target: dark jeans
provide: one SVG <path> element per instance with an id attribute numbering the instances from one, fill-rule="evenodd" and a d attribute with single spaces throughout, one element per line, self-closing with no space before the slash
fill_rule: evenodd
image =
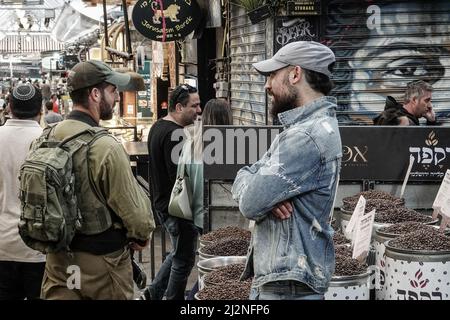
<path id="1" fill-rule="evenodd" d="M 45 262 L 39 263 L 16 262 L 10 261 L 0 261 L 0 300 L 8 300 L 39 299 L 40 295 L 42 281 L 45 268 Z"/>
<path id="2" fill-rule="evenodd" d="M 306 285 L 302 283 L 294 281 L 286 280 L 284 281 L 280 281 L 270 282 L 263 285 L 257 288 L 252 288 L 251 290 L 249 299 L 252 300 L 324 300 L 324 295 L 316 293 Z"/>
<path id="3" fill-rule="evenodd" d="M 195 262 L 195 256 L 198 234 L 197 227 L 190 221 L 170 216 L 162 223 L 170 236 L 173 249 L 166 258 L 152 283 L 149 288 L 151 299 L 157 300 L 161 300 L 165 292 L 167 300 L 184 300 L 185 291 L 188 279 Z"/>

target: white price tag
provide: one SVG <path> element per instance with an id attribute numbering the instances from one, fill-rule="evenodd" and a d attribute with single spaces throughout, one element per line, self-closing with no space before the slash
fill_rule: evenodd
<path id="1" fill-rule="evenodd" d="M 373 210 L 366 214 L 361 216 L 356 226 L 355 232 L 353 252 L 352 253 L 352 258 L 357 259 L 361 262 L 364 262 L 366 260 L 368 253 L 370 249 L 371 238 L 373 230 L 374 219 L 375 215 L 375 210 Z"/>
<path id="2" fill-rule="evenodd" d="M 439 213 L 448 217 L 450 217 L 450 169 L 448 169 L 445 175 L 432 206 L 434 210 L 433 217 L 435 219 L 436 219 Z"/>
<path id="3" fill-rule="evenodd" d="M 411 155 L 410 154 L 410 159 L 409 164 L 406 175 L 405 176 L 403 184 L 401 190 L 400 198 L 403 198 L 404 193 L 407 183 L 408 182 L 411 170 L 415 161 L 415 158 Z"/>
<path id="4" fill-rule="evenodd" d="M 357 222 L 358 221 L 360 216 L 364 215 L 366 203 L 366 199 L 362 196 L 361 195 L 351 217 L 345 231 L 348 234 L 352 234 L 353 231 Z"/>

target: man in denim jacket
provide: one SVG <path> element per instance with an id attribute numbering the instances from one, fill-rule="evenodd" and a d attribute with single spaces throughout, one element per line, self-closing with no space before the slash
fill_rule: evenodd
<path id="1" fill-rule="evenodd" d="M 278 118 L 284 129 L 274 141 L 269 149 L 260 160 L 251 166 L 242 168 L 238 173 L 232 189 L 233 196 L 239 203 L 240 210 L 245 217 L 256 221 L 252 236 L 252 241 L 248 254 L 247 265 L 242 278 L 254 276 L 250 299 L 322 299 L 334 270 L 334 248 L 332 239 L 333 231 L 329 223 L 338 182 L 341 160 L 341 139 L 335 114 L 336 98 L 327 96 L 332 89 L 331 72 L 335 59 L 333 52 L 325 46 L 315 42 L 300 41 L 291 43 L 280 49 L 272 58 L 253 65 L 257 71 L 268 77 L 265 87 L 273 98 L 271 114 Z"/>

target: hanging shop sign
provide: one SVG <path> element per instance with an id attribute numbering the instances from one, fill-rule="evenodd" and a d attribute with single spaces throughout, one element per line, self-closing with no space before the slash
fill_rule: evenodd
<path id="1" fill-rule="evenodd" d="M 178 40 L 182 39 L 194 31 L 197 27 L 201 19 L 201 11 L 199 6 L 195 0 L 171 0 L 167 1 L 157 0 L 152 1 L 148 0 L 139 0 L 135 5 L 132 14 L 132 20 L 135 27 L 143 36 L 152 40 L 161 42 Z"/>
<path id="2" fill-rule="evenodd" d="M 299 16 L 289 17 L 284 17 L 275 17 L 274 22 L 274 52 L 276 52 L 282 47 L 289 43 L 296 41 L 319 41 L 319 17 L 313 16 L 297 17 Z"/>
<path id="3" fill-rule="evenodd" d="M 143 63 L 144 69 L 139 70 L 139 74 L 143 77 L 145 86 L 145 90 L 139 91 L 137 93 L 137 118 L 148 117 L 152 117 L 153 115 L 151 108 L 151 61 L 144 61 Z"/>
<path id="4" fill-rule="evenodd" d="M 292 1 L 288 1 L 286 5 L 286 10 L 288 15 L 320 15 L 321 13 L 321 7 L 320 0 L 294 0 Z"/>
<path id="5" fill-rule="evenodd" d="M 71 69 L 78 63 L 81 61 L 78 59 L 78 55 L 65 55 L 64 57 L 65 65 L 66 69 L 70 70 Z"/>
<path id="6" fill-rule="evenodd" d="M 409 177 L 409 181 L 442 181 L 447 169 L 450 168 L 450 142 L 448 138 L 450 134 L 450 127 L 433 127 L 423 126 L 417 127 L 349 126 L 339 126 L 342 143 L 342 154 L 340 180 L 347 181 L 371 180 L 378 181 L 403 181 L 410 162 L 410 157 L 415 157 Z M 204 173 L 205 179 L 233 180 L 238 170 L 245 165 L 250 165 L 260 159 L 282 128 L 278 126 L 263 127 L 237 126 L 205 126 L 203 135 L 204 145 Z"/>

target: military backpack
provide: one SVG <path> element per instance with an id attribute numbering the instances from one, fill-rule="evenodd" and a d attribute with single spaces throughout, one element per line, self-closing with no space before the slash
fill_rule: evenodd
<path id="1" fill-rule="evenodd" d="M 75 186 L 73 155 L 84 146 L 90 147 L 95 140 L 109 133 L 106 129 L 102 128 L 91 127 L 61 141 L 57 141 L 52 135 L 55 125 L 43 129 L 43 133 L 33 144 L 27 157 L 20 170 L 20 188 L 21 214 L 19 224 L 19 234 L 27 246 L 44 253 L 50 253 L 65 250 L 70 250 L 70 245 L 75 233 L 81 229 L 82 223 L 82 216 L 78 207 Z M 89 176 L 90 184 L 93 178 Z"/>

